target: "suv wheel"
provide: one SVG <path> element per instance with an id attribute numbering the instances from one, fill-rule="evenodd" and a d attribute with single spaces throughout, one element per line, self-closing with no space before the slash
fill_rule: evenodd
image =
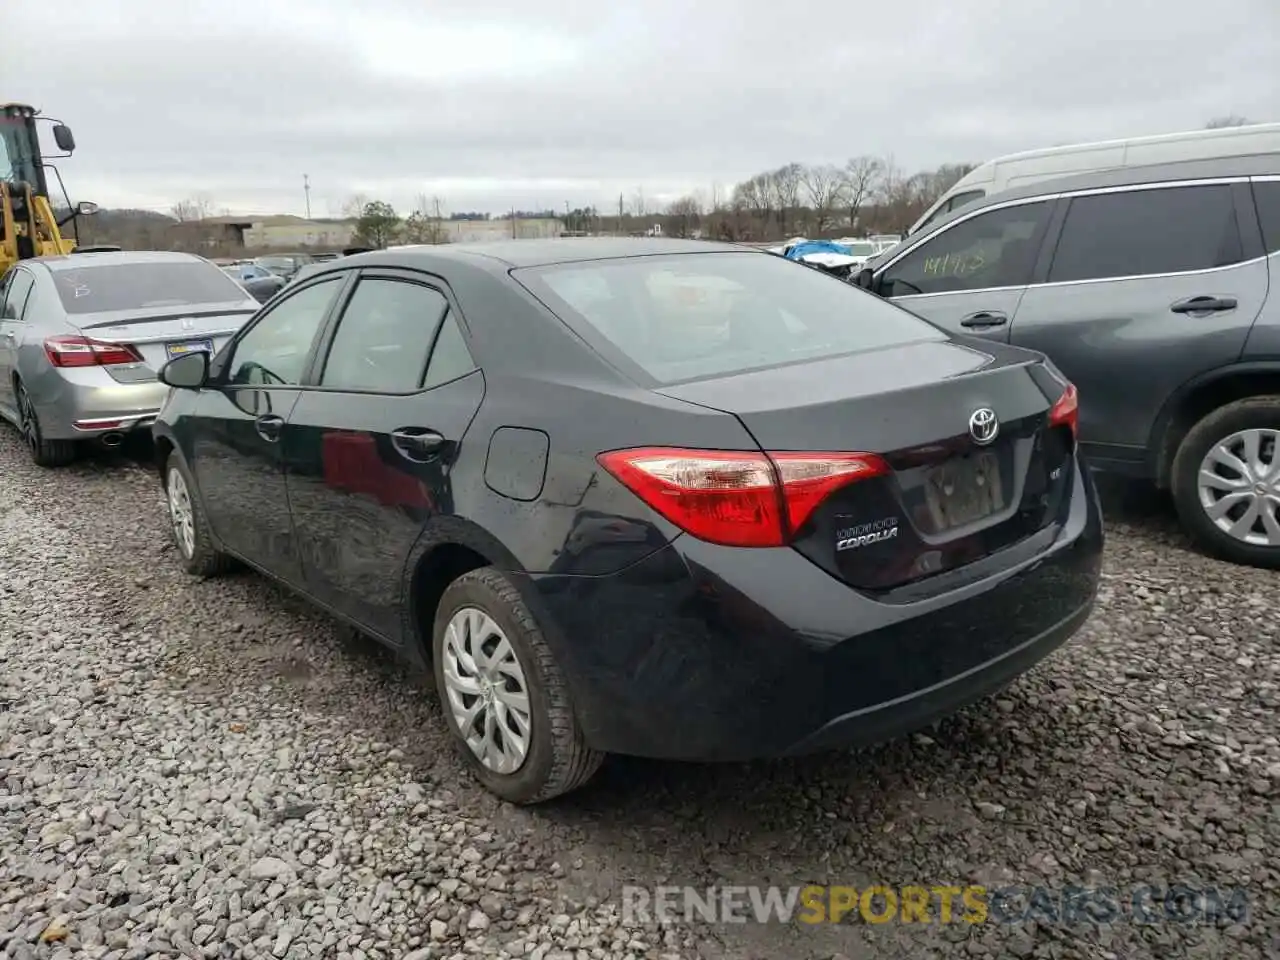
<path id="1" fill-rule="evenodd" d="M 566 682 L 543 635 L 514 585 L 496 569 L 486 567 L 462 575 L 445 590 L 435 614 L 433 636 L 433 666 L 442 710 L 464 758 L 484 787 L 509 802 L 528 804 L 547 800 L 583 786 L 599 768 L 604 756 L 588 747 L 574 712 Z"/>
<path id="2" fill-rule="evenodd" d="M 1191 536 L 1203 549 L 1233 563 L 1280 569 L 1280 395 L 1241 400 L 1216 409 L 1194 425 L 1179 447 L 1172 466 L 1172 492 L 1179 516 Z"/>
<path id="3" fill-rule="evenodd" d="M 207 520 L 186 466 L 175 449 L 169 456 L 165 468 L 165 490 L 172 535 L 184 568 L 190 574 L 208 578 L 225 572 L 233 566 L 231 558 L 214 547 L 209 534 Z"/>

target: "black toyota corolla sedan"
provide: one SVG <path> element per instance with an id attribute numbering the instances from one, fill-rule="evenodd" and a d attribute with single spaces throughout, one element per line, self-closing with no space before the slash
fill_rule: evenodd
<path id="1" fill-rule="evenodd" d="M 480 780 L 497 795 L 522 804 L 547 799 L 585 783 L 607 752 L 706 761 L 773 757 L 874 742 L 911 730 L 1005 685 L 1073 635 L 1094 602 L 1103 538 L 1096 493 L 1076 454 L 1076 391 L 1039 353 L 947 334 L 904 310 L 827 275 L 756 250 L 695 241 L 564 239 L 395 249 L 314 265 L 214 356 L 194 352 L 171 361 L 161 375 L 172 388 L 154 431 L 176 546 L 189 573 L 207 577 L 241 560 L 433 670 L 446 721 Z"/>

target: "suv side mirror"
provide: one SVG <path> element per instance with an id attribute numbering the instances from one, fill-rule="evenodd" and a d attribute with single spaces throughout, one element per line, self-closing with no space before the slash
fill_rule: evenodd
<path id="1" fill-rule="evenodd" d="M 210 365 L 210 357 L 206 351 L 199 350 L 174 358 L 164 365 L 158 373 L 159 380 L 168 386 L 180 389 L 201 389 L 207 383 Z"/>
<path id="2" fill-rule="evenodd" d="M 871 291 L 874 284 L 874 273 L 872 267 L 863 267 L 857 274 L 854 280 L 855 285 L 864 290 Z"/>
<path id="3" fill-rule="evenodd" d="M 66 153 L 74 152 L 76 145 L 74 136 L 70 128 L 62 124 L 55 124 L 52 129 L 54 139 L 58 149 Z"/>

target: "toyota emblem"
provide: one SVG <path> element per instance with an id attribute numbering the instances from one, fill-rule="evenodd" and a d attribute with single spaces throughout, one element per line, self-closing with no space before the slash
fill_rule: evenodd
<path id="1" fill-rule="evenodd" d="M 982 446 L 992 443 L 999 434 L 999 422 L 995 413 L 992 409 L 984 407 L 974 411 L 969 418 L 968 427 L 970 435 L 975 444 Z"/>

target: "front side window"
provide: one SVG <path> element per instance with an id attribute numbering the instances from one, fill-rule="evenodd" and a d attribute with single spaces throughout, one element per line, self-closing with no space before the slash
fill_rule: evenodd
<path id="1" fill-rule="evenodd" d="M 70 315 L 153 308 L 196 306 L 204 304 L 240 302 L 246 297 L 238 284 L 222 270 L 211 263 L 199 260 L 154 262 L 116 262 L 55 268 L 52 273 L 62 306 Z"/>
<path id="2" fill-rule="evenodd" d="M 1022 285 L 1029 282 L 1036 254 L 1035 239 L 1048 213 L 1050 201 L 1039 201 L 982 213 L 948 228 L 922 243 L 884 271 L 879 278 L 879 288 L 883 295 L 890 297 L 953 292 Z"/>
<path id="3" fill-rule="evenodd" d="M 1238 263 L 1244 255 L 1230 184 L 1145 189 L 1076 197 L 1071 202 L 1049 273 L 1049 283 L 1188 272 Z"/>
<path id="4" fill-rule="evenodd" d="M 320 382 L 322 386 L 345 390 L 390 393 L 409 393 L 422 388 L 428 355 L 442 317 L 449 308 L 448 301 L 439 291 L 418 283 L 382 278 L 365 278 L 360 280 L 343 313 L 330 347 Z"/>
<path id="5" fill-rule="evenodd" d="M 814 360 L 910 342 L 945 339 L 943 332 L 919 318 L 857 288 L 804 265 L 772 255 L 742 252 L 653 256 L 571 263 L 513 271 L 513 276 L 588 341 L 601 337 L 656 381 L 666 383 L 733 374 L 791 362 Z"/>
<path id="6" fill-rule="evenodd" d="M 274 306 L 263 316 L 236 342 L 229 367 L 228 382 L 234 385 L 270 386 L 300 384 L 310 350 L 332 302 L 342 284 L 340 277 L 332 277 L 300 290 Z"/>

